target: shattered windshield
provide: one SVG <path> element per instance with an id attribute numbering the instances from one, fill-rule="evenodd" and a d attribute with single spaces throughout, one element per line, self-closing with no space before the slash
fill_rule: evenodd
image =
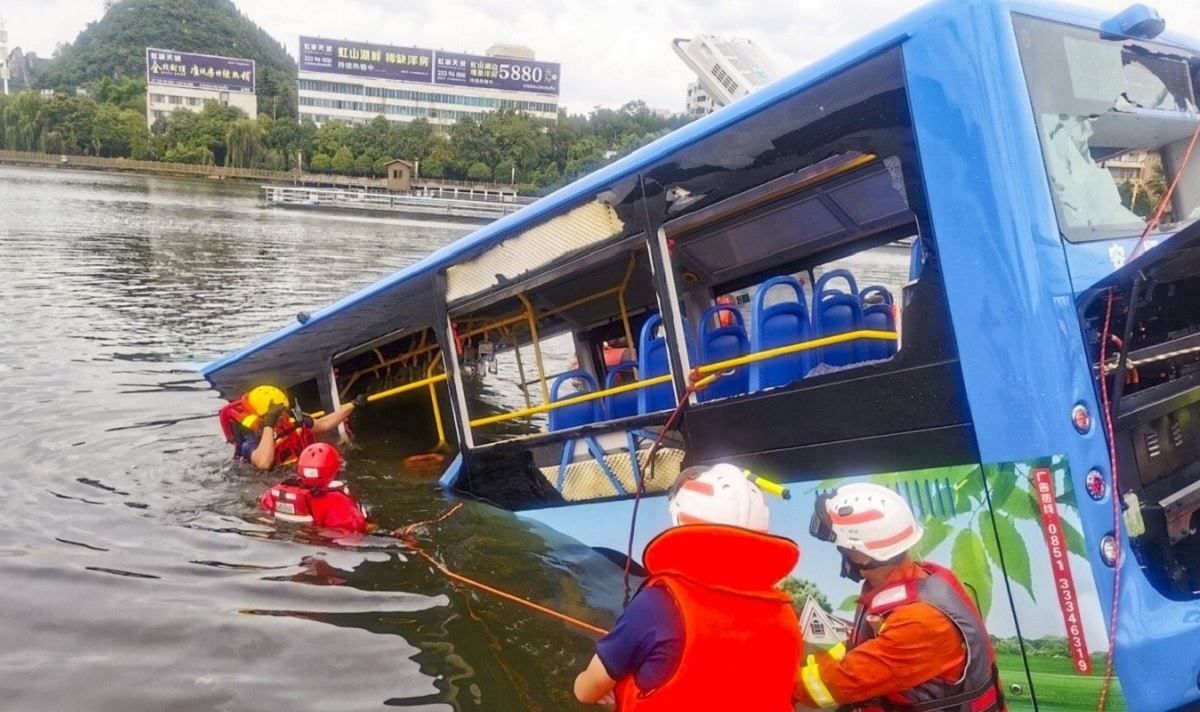
<path id="1" fill-rule="evenodd" d="M 1062 233 L 1072 241 L 1124 236 L 1141 233 L 1178 169 L 1200 119 L 1197 109 L 1197 93 L 1200 82 L 1200 60 L 1195 53 L 1156 43 L 1126 39 L 1105 39 L 1096 31 L 1018 15 L 1013 21 Z M 1166 208 L 1159 231 L 1174 231 L 1179 223 L 1200 218 L 1200 148 L 1184 170 L 1171 204 Z"/>

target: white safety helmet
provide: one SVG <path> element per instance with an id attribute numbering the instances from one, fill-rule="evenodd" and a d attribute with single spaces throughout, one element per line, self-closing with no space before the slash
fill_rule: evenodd
<path id="1" fill-rule="evenodd" d="M 669 509 L 674 526 L 690 524 L 714 524 L 735 526 L 766 533 L 769 523 L 769 511 L 761 490 L 747 478 L 742 470 L 733 465 L 721 463 L 710 467 L 690 467 L 681 473 L 670 500 Z"/>
<path id="2" fill-rule="evenodd" d="M 856 551 L 877 562 L 886 562 L 910 550 L 922 537 L 923 531 L 906 500 L 891 488 L 869 483 L 854 483 L 838 487 L 833 493 L 819 496 L 810 529 L 812 536 L 831 542 L 844 551 Z"/>

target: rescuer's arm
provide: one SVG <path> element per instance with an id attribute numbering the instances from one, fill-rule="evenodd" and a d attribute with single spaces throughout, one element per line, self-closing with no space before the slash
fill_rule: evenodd
<path id="1" fill-rule="evenodd" d="M 366 404 L 368 397 L 364 394 L 359 394 L 352 402 L 344 404 L 334 411 L 314 420 L 312 428 L 314 433 L 325 433 L 333 430 L 344 421 L 359 407 Z"/>
<path id="2" fill-rule="evenodd" d="M 616 683 L 609 675 L 598 655 L 594 655 L 585 670 L 578 675 L 574 684 L 574 694 L 579 701 L 587 704 L 610 703 L 614 702 L 613 693 Z"/>
<path id="3" fill-rule="evenodd" d="M 937 609 L 925 603 L 912 603 L 890 614 L 877 637 L 866 642 L 845 653 L 843 657 L 826 653 L 812 658 L 796 673 L 796 700 L 805 707 L 827 708 L 856 703 L 889 694 L 907 690 L 956 668 L 960 670 L 965 658 L 962 639 L 953 623 Z"/>
<path id="4" fill-rule="evenodd" d="M 248 458 L 250 463 L 259 470 L 270 470 L 274 466 L 275 454 L 275 436 L 273 427 L 267 426 L 262 429 L 260 436 L 259 442 Z"/>

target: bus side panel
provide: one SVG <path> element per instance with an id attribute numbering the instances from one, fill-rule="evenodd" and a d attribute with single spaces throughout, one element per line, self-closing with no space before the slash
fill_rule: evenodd
<path id="1" fill-rule="evenodd" d="M 996 635 L 996 650 L 1002 670 L 1024 654 L 1038 708 L 1045 710 L 1095 710 L 1104 674 L 1108 644 L 1104 617 L 1081 532 L 1078 504 L 1066 459 L 1058 456 L 1025 462 L 996 464 L 984 466 L 992 513 L 981 517 L 980 526 L 991 534 L 983 536 L 987 555 L 993 566 L 1003 564 L 1009 597 L 1016 615 L 1020 637 Z M 1008 688 L 1010 709 L 1032 708 L 1029 692 Z M 1109 697 L 1109 709 L 1126 709 L 1115 677 Z"/>
<path id="2" fill-rule="evenodd" d="M 792 510 L 783 519 L 773 510 L 772 531 L 797 540 L 803 553 L 798 571 L 783 585 L 797 600 L 806 646 L 810 653 L 844 641 L 850 632 L 860 585 L 839 577 L 840 555 L 832 545 L 815 539 L 795 523 L 808 522 L 816 494 L 853 482 L 869 482 L 893 488 L 908 500 L 925 533 L 913 552 L 916 558 L 946 566 L 959 577 L 982 613 L 990 636 L 1001 641 L 1015 640 L 1018 631 L 1000 563 L 984 482 L 984 468 L 974 463 L 867 476 L 832 479 L 810 485 L 792 484 L 793 499 L 785 503 L 772 503 L 772 509 L 783 506 Z M 1017 645 L 1012 646 L 1016 653 L 999 656 L 1000 674 L 1012 709 L 1031 709 L 1028 672 Z"/>

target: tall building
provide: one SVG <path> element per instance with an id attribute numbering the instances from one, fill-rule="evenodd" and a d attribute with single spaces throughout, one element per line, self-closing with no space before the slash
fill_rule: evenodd
<path id="1" fill-rule="evenodd" d="M 740 38 L 725 39 L 712 35 L 699 35 L 690 40 L 681 38 L 673 40 L 672 45 L 676 53 L 697 75 L 699 86 L 711 101 L 709 111 L 737 100 L 774 80 L 780 74 L 777 66 L 759 47 L 749 40 Z M 689 86 L 689 114 L 692 108 L 691 96 L 693 92 Z M 697 111 L 703 103 L 698 100 Z"/>
<path id="2" fill-rule="evenodd" d="M 158 118 L 164 118 L 174 111 L 180 109 L 198 112 L 210 101 L 240 109 L 251 118 L 257 118 L 256 69 L 254 60 L 207 55 L 146 47 L 147 87 L 147 124 L 152 125 Z"/>
<path id="3" fill-rule="evenodd" d="M 687 90 L 686 112 L 689 117 L 699 117 L 710 113 L 715 110 L 716 106 L 712 97 L 708 94 L 697 79 L 697 81 L 689 83 Z"/>
<path id="4" fill-rule="evenodd" d="M 7 47 L 7 43 L 8 37 L 2 21 L 0 21 L 0 89 L 3 95 L 8 95 L 9 89 L 10 69 L 8 63 L 8 59 L 9 55 Z"/>
<path id="5" fill-rule="evenodd" d="M 381 115 L 392 121 L 407 122 L 423 117 L 435 126 L 448 127 L 464 116 L 478 116 L 498 110 L 515 110 L 541 119 L 556 120 L 558 108 L 560 64 L 535 60 L 533 49 L 517 45 L 494 44 L 483 56 L 435 50 L 301 36 L 298 87 L 300 116 L 319 124 L 333 120 L 354 123 L 367 122 Z"/>

